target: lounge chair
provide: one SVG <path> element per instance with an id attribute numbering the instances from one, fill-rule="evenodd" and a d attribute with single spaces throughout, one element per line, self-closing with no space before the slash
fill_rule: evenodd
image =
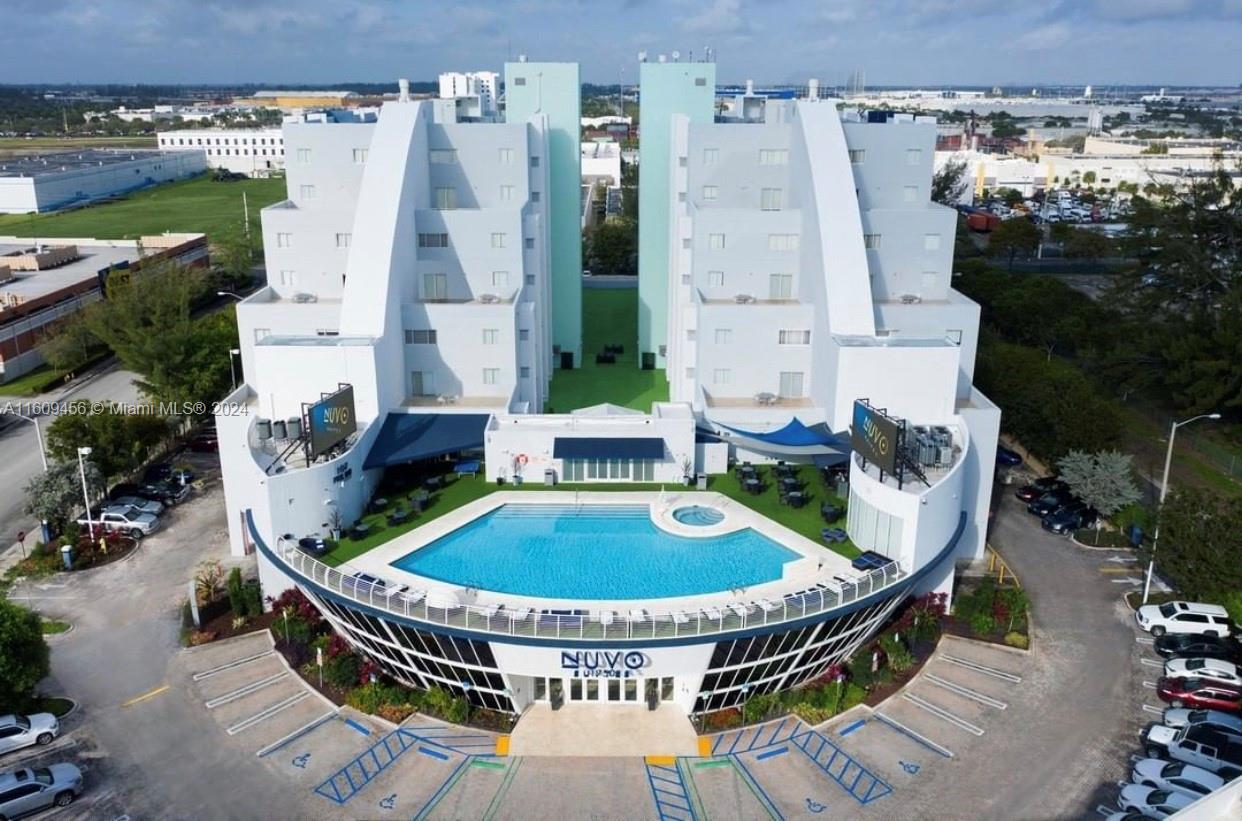
<path id="1" fill-rule="evenodd" d="M 723 619 L 723 615 L 718 607 L 709 607 L 702 610 L 703 615 L 712 620 L 716 621 L 720 621 Z"/>
<path id="2" fill-rule="evenodd" d="M 760 608 L 766 612 L 771 612 L 780 609 L 780 606 L 766 598 L 761 598 L 756 601 Z"/>
<path id="3" fill-rule="evenodd" d="M 601 611 L 598 615 L 599 623 L 605 627 L 610 626 L 614 620 L 614 613 L 611 611 Z"/>
<path id="4" fill-rule="evenodd" d="M 671 615 L 675 624 L 687 624 L 690 620 L 683 610 L 674 610 Z"/>
<path id="5" fill-rule="evenodd" d="M 738 603 L 733 603 L 728 605 L 728 609 L 738 616 L 744 619 L 750 611 L 745 605 Z"/>
<path id="6" fill-rule="evenodd" d="M 639 623 L 647 621 L 647 615 L 644 609 L 632 609 L 629 614 L 629 621 Z"/>
<path id="7" fill-rule="evenodd" d="M 503 606 L 499 604 L 488 604 L 483 609 L 483 615 L 489 619 L 497 614 Z"/>
<path id="8" fill-rule="evenodd" d="M 512 613 L 512 617 L 513 621 L 523 621 L 528 618 L 532 611 L 532 609 L 528 607 L 522 607 Z"/>

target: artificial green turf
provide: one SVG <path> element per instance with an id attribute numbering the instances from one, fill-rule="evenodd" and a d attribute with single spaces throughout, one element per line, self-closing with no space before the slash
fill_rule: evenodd
<path id="1" fill-rule="evenodd" d="M 130 239 L 167 232 L 201 232 L 212 236 L 233 227 L 240 228 L 243 221 L 242 192 L 247 194 L 252 235 L 258 237 L 261 231 L 259 209 L 286 198 L 285 180 L 281 178 L 251 179 L 229 182 L 214 182 L 206 174 L 191 180 L 164 184 L 135 192 L 119 200 L 59 213 L 40 215 L 0 214 L 0 234 L 28 237 L 84 237 L 106 239 Z"/>
<path id="2" fill-rule="evenodd" d="M 755 495 L 745 492 L 734 474 L 709 476 L 708 489 L 726 496 L 818 544 L 823 544 L 821 532 L 827 526 L 820 517 L 820 503 L 828 502 L 844 510 L 845 502 L 823 484 L 816 469 L 811 466 L 799 466 L 798 477 L 805 486 L 809 499 L 802 509 L 780 504 L 779 495 L 770 466 L 756 466 L 765 488 L 761 494 Z M 836 543 L 825 547 L 847 558 L 854 558 L 861 554 L 859 549 L 848 540 L 843 543 Z M 844 517 L 830 526 L 844 529 Z"/>
<path id="3" fill-rule="evenodd" d="M 649 412 L 653 402 L 668 400 L 668 387 L 663 370 L 640 371 L 637 347 L 638 311 L 637 288 L 615 289 L 583 288 L 583 354 L 581 366 L 574 370 L 555 370 L 545 411 L 563 413 L 578 408 L 604 403 L 609 403 Z M 595 357 L 608 344 L 624 345 L 625 352 L 618 356 L 615 365 L 596 365 Z"/>

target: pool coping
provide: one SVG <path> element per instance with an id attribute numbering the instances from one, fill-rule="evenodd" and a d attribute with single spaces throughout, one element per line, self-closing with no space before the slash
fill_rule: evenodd
<path id="1" fill-rule="evenodd" d="M 722 494 L 710 491 L 546 491 L 500 491 L 470 502 L 457 509 L 374 548 L 337 568 L 343 572 L 365 572 L 393 583 L 408 585 L 412 590 L 425 591 L 429 599 L 475 605 L 503 604 L 508 608 L 525 606 L 537 610 L 550 608 L 594 611 L 610 610 L 622 613 L 641 607 L 670 612 L 677 609 L 696 610 L 706 607 L 725 607 L 739 600 L 738 589 L 663 598 L 599 599 L 556 598 L 468 588 L 406 571 L 391 564 L 506 504 L 563 506 L 567 504 L 629 506 L 650 505 L 653 524 L 672 535 L 707 539 L 749 528 L 801 556 L 784 564 L 782 578 L 739 589 L 753 602 L 768 597 L 777 600 L 789 593 L 813 587 L 818 583 L 837 585 L 834 576 L 850 578 L 858 575 L 847 559 Z M 694 526 L 682 524 L 671 517 L 674 509 L 694 504 L 724 511 L 726 520 L 716 525 Z"/>

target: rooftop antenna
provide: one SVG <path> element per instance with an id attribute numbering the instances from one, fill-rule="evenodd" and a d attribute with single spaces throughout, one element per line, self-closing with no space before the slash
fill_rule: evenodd
<path id="1" fill-rule="evenodd" d="M 671 54 L 673 62 L 678 62 L 680 55 L 680 50 L 674 50 Z"/>
<path id="2" fill-rule="evenodd" d="M 645 50 L 640 50 L 637 55 L 638 61 L 641 63 L 646 62 L 648 57 L 648 52 Z"/>

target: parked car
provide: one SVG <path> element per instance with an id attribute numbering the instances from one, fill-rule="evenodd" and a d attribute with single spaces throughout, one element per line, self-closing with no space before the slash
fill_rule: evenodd
<path id="1" fill-rule="evenodd" d="M 1191 725 L 1177 730 L 1161 725 L 1148 725 L 1141 737 L 1147 757 L 1166 757 L 1204 769 L 1217 774 L 1228 781 L 1242 774 L 1242 740 L 1207 728 Z"/>
<path id="2" fill-rule="evenodd" d="M 1224 683 L 1192 678 L 1161 677 L 1157 683 L 1157 696 L 1174 707 L 1187 707 L 1237 713 L 1242 712 L 1242 688 Z"/>
<path id="3" fill-rule="evenodd" d="M 1055 491 L 1068 490 L 1068 486 L 1056 476 L 1040 478 L 1031 483 L 1020 488 L 1015 494 L 1022 501 L 1031 502 L 1036 500 L 1047 493 Z"/>
<path id="4" fill-rule="evenodd" d="M 41 768 L 24 768 L 0 775 L 0 817 L 9 819 L 27 815 L 52 806 L 63 807 L 68 805 L 81 793 L 83 784 L 82 772 L 75 765 L 67 763 L 59 763 Z"/>
<path id="5" fill-rule="evenodd" d="M 998 444 L 996 455 L 996 461 L 998 465 L 1007 466 L 1017 466 L 1023 464 L 1023 457 L 1015 451 Z"/>
<path id="6" fill-rule="evenodd" d="M 1190 634 L 1174 634 L 1158 637 L 1154 642 L 1154 649 L 1157 654 L 1166 658 L 1185 658 L 1196 657 L 1221 659 L 1236 664 L 1242 662 L 1242 648 L 1236 640 Z"/>
<path id="7" fill-rule="evenodd" d="M 157 463 L 148 467 L 144 472 L 143 479 L 147 482 L 170 482 L 187 486 L 195 477 L 192 471 L 187 468 L 175 468 L 167 463 Z"/>
<path id="8" fill-rule="evenodd" d="M 49 713 L 38 713 L 27 716 L 19 715 L 8 715 L 0 716 L 0 754 L 29 746 L 49 744 L 59 733 L 59 724 L 55 716 Z"/>
<path id="9" fill-rule="evenodd" d="M 1042 517 L 1076 500 L 1069 490 L 1056 490 L 1045 494 L 1029 504 L 1027 508 L 1030 513 Z"/>
<path id="10" fill-rule="evenodd" d="M 114 506 L 127 506 L 136 510 L 142 513 L 149 513 L 158 517 L 163 511 L 165 506 L 160 502 L 136 496 L 120 496 L 111 499 Z"/>
<path id="11" fill-rule="evenodd" d="M 1194 677 L 1227 683 L 1236 686 L 1242 685 L 1242 674 L 1236 666 L 1230 662 L 1217 659 L 1199 658 L 1179 658 L 1166 661 L 1164 667 L 1165 675 L 1172 677 Z"/>
<path id="12" fill-rule="evenodd" d="M 190 451 L 202 453 L 213 453 L 218 451 L 218 437 L 215 430 L 198 433 L 187 442 L 186 446 Z"/>
<path id="13" fill-rule="evenodd" d="M 1210 793 L 1224 785 L 1224 779 L 1216 774 L 1195 766 L 1181 762 L 1169 762 L 1159 758 L 1147 758 L 1136 762 L 1132 769 L 1131 779 L 1135 784 L 1161 790 L 1169 790 L 1185 794 L 1196 799 Z"/>
<path id="14" fill-rule="evenodd" d="M 1094 509 L 1087 507 L 1083 502 L 1073 502 L 1041 517 L 1041 527 L 1051 532 L 1059 534 L 1068 534 L 1079 529 L 1093 525 L 1097 519 L 1098 515 Z"/>
<path id="15" fill-rule="evenodd" d="M 1187 807 L 1196 800 L 1184 793 L 1146 787 L 1136 784 L 1130 784 L 1121 789 L 1118 799 L 1118 806 L 1125 811 L 1138 812 L 1152 818 L 1165 818 Z"/>
<path id="16" fill-rule="evenodd" d="M 1133 812 L 1119 811 L 1103 817 L 1104 821 L 1148 821 L 1151 817 L 1138 812 Z"/>
<path id="17" fill-rule="evenodd" d="M 1242 736 L 1242 716 L 1229 714 L 1221 711 L 1200 709 L 1176 708 L 1165 708 L 1162 715 L 1161 724 L 1177 729 L 1189 725 L 1196 725 L 1205 726 L 1227 734 Z"/>
<path id="18" fill-rule="evenodd" d="M 136 540 L 155 532 L 159 526 L 159 519 L 152 514 L 139 512 L 127 506 L 110 506 L 102 509 L 88 519 L 85 515 L 77 520 L 79 525 L 100 527 L 109 532 L 121 532 Z"/>
<path id="19" fill-rule="evenodd" d="M 109 495 L 109 499 L 116 500 L 123 497 L 138 497 L 159 502 L 167 507 L 175 505 L 184 500 L 190 493 L 189 485 L 174 484 L 166 482 L 140 482 L 138 483 L 122 483 L 114 486 Z"/>
<path id="20" fill-rule="evenodd" d="M 1140 628 L 1150 633 L 1157 638 L 1167 633 L 1192 634 L 1227 637 L 1231 634 L 1231 626 L 1226 609 L 1217 605 L 1179 601 L 1174 601 L 1158 605 L 1142 605 L 1136 612 L 1136 620 Z"/>

